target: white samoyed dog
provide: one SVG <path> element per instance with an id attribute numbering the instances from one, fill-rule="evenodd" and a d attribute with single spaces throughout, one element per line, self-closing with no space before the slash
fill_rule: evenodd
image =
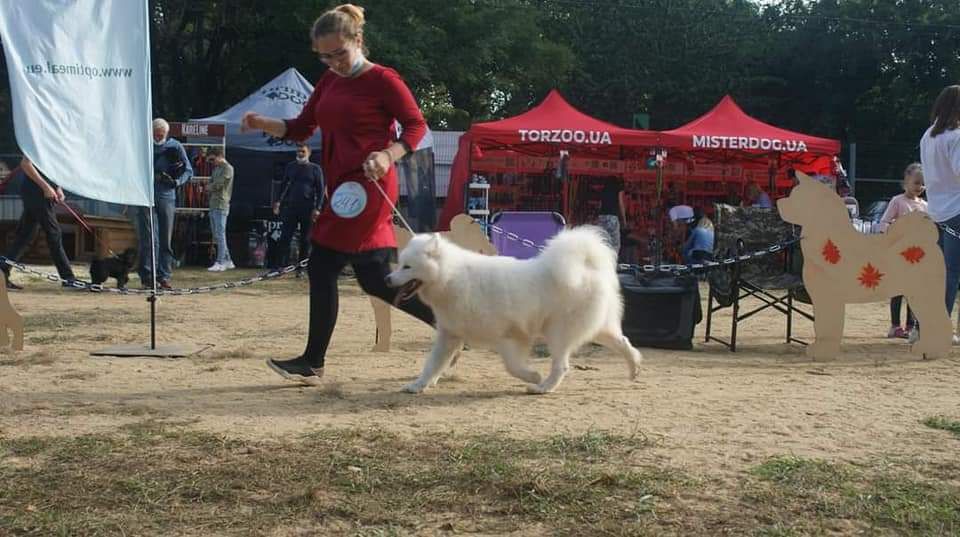
<path id="1" fill-rule="evenodd" d="M 585 343 L 595 342 L 620 353 L 626 361 L 631 381 L 638 376 L 642 356 L 622 333 L 623 304 L 616 269 L 616 256 L 599 227 L 583 226 L 562 231 L 548 242 L 538 257 L 522 260 L 510 257 L 481 255 L 461 248 L 437 234 L 417 234 L 400 253 L 397 268 L 386 277 L 388 286 L 401 288 L 397 300 L 406 300 L 417 294 L 435 312 L 437 328 L 436 340 L 419 378 L 404 387 L 404 391 L 417 394 L 434 385 L 464 344 L 494 350 L 502 356 L 508 372 L 527 383 L 530 393 L 549 393 L 556 389 L 569 369 L 569 356 Z M 545 380 L 529 366 L 528 359 L 533 343 L 543 338 L 552 356 L 551 371 Z"/>

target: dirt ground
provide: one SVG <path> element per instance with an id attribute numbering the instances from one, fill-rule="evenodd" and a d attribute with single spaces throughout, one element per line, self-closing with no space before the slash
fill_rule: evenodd
<path id="1" fill-rule="evenodd" d="M 419 397 L 398 392 L 418 372 L 431 341 L 431 329 L 400 313 L 394 313 L 393 350 L 375 354 L 372 306 L 351 279 L 341 281 L 341 314 L 329 353 L 324 387 L 297 387 L 264 367 L 266 357 L 295 357 L 303 348 L 306 333 L 307 281 L 291 278 L 227 292 L 162 299 L 159 308 L 159 342 L 210 345 L 207 351 L 188 359 L 94 358 L 88 352 L 113 344 L 148 342 L 148 308 L 143 298 L 64 291 L 44 282 L 20 278 L 28 289 L 9 295 L 28 326 L 26 351 L 0 356 L 0 436 L 73 435 L 108 432 L 146 418 L 188 423 L 190 428 L 242 438 L 273 439 L 325 428 L 366 428 L 422 437 L 436 431 L 472 434 L 500 433 L 520 439 L 598 431 L 645 435 L 657 439 L 656 456 L 674 467 L 707 468 L 719 473 L 741 471 L 768 456 L 789 454 L 843 461 L 878 457 L 952 461 L 958 444 L 920 423 L 929 416 L 960 416 L 959 351 L 945 359 L 924 362 L 910 355 L 905 341 L 885 339 L 888 311 L 885 303 L 849 307 L 843 356 L 834 362 L 814 363 L 806 359 L 801 346 L 783 344 L 784 318 L 766 313 L 741 325 L 741 348 L 735 355 L 716 344 L 703 344 L 703 324 L 699 325 L 694 351 L 643 350 L 645 360 L 639 382 L 628 382 L 623 361 L 602 348 L 586 347 L 573 360 L 575 368 L 556 394 L 527 396 L 520 382 L 506 374 L 496 354 L 472 348 L 463 355 L 454 377 Z M 179 271 L 176 284 L 190 285 L 224 278 L 200 271 Z M 813 327 L 798 321 L 797 335 L 810 338 Z M 545 371 L 548 359 L 534 357 L 536 367 Z M 244 277 L 249 271 L 234 271 L 226 277 Z M 727 330 L 728 309 L 718 325 Z"/>

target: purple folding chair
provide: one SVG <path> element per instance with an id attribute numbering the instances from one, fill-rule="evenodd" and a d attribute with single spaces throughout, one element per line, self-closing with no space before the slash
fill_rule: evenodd
<path id="1" fill-rule="evenodd" d="M 523 245 L 520 241 L 526 238 L 542 248 L 546 241 L 561 231 L 565 226 L 565 220 L 562 215 L 556 212 L 500 212 L 493 216 L 491 224 L 503 229 L 502 233 L 491 230 L 490 234 L 493 244 L 500 255 L 511 256 L 520 259 L 524 259 L 534 257 L 539 253 L 539 249 Z M 511 240 L 506 234 L 514 233 L 521 240 Z"/>

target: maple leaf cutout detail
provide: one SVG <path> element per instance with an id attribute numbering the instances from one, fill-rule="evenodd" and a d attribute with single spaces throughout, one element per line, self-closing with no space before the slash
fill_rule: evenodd
<path id="1" fill-rule="evenodd" d="M 915 246 L 908 248 L 899 254 L 905 259 L 905 260 L 912 264 L 919 263 L 921 259 L 925 256 L 925 252 L 922 248 Z"/>
<path id="2" fill-rule="evenodd" d="M 828 239 L 822 250 L 822 254 L 824 258 L 828 263 L 833 264 L 837 264 L 840 260 L 841 257 L 839 249 L 832 241 L 833 240 Z"/>
<path id="3" fill-rule="evenodd" d="M 869 263 L 863 267 L 858 278 L 862 286 L 863 286 L 869 289 L 873 289 L 877 287 L 884 276 L 884 274 L 878 271 L 872 264 Z"/>

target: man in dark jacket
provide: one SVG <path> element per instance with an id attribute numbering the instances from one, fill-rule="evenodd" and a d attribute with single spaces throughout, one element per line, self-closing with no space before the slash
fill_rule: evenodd
<path id="1" fill-rule="evenodd" d="M 278 254 L 275 258 L 283 267 L 290 262 L 289 257 L 290 244 L 295 231 L 299 228 L 300 232 L 299 243 L 299 259 L 309 258 L 310 250 L 310 233 L 313 222 L 318 216 L 324 200 L 324 179 L 320 166 L 309 161 L 311 150 L 305 143 L 297 146 L 297 159 L 286 166 L 278 197 L 273 203 L 273 211 L 275 215 L 280 215 L 283 222 Z M 297 277 L 301 277 L 301 268 L 297 267 Z M 270 267 L 275 269 L 281 267 Z"/>
<path id="2" fill-rule="evenodd" d="M 15 237 L 5 257 L 11 261 L 17 262 L 32 242 L 39 227 L 44 231 L 49 252 L 60 276 L 65 281 L 64 286 L 69 286 L 75 277 L 63 247 L 61 230 L 56 218 L 54 207 L 65 199 L 63 189 L 46 179 L 35 167 L 25 156 L 21 162 L 17 173 L 22 175 L 21 195 L 23 204 L 23 212 L 17 227 Z M 10 281 L 10 266 L 4 263 L 1 268 L 6 277 L 6 286 L 9 290 L 22 288 Z"/>

